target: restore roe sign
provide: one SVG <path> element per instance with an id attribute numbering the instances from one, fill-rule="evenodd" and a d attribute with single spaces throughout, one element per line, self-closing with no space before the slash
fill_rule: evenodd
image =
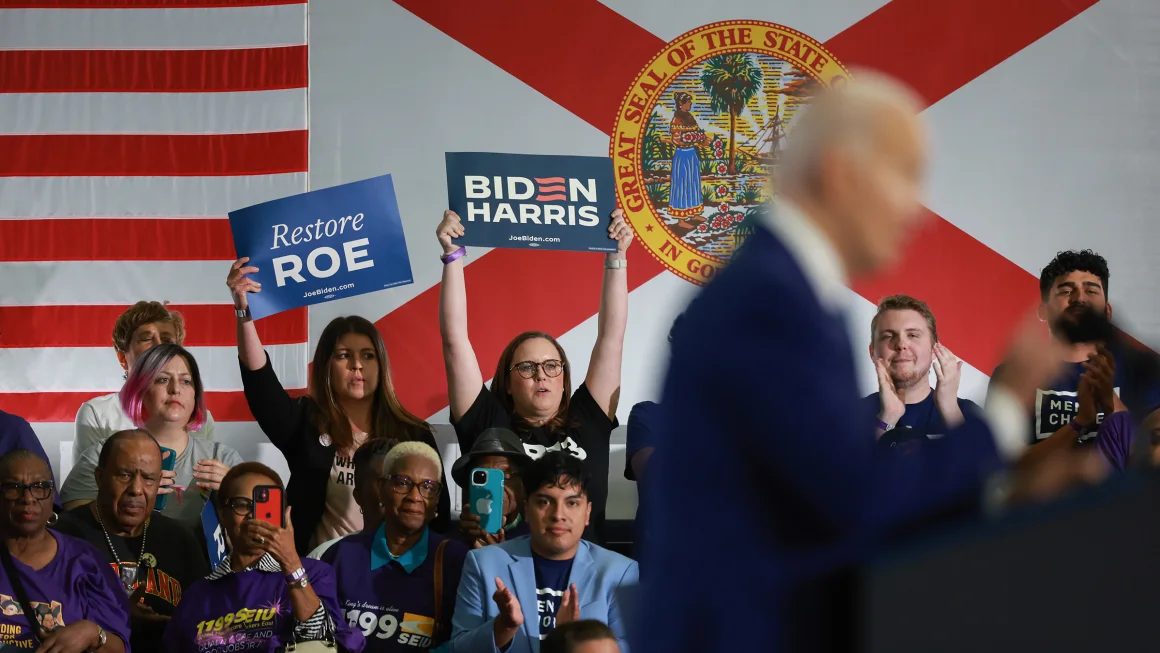
<path id="1" fill-rule="evenodd" d="M 412 283 L 413 279 L 391 176 L 387 175 L 271 201 L 228 213 L 237 257 L 250 257 L 249 265 L 260 268 L 252 277 L 262 284 L 262 291 L 249 296 L 249 304 L 254 320 L 287 310 Z"/>

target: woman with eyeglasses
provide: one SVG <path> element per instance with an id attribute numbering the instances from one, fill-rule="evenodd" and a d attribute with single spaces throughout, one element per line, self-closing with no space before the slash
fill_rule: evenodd
<path id="1" fill-rule="evenodd" d="M 368 652 L 403 652 L 436 649 L 450 639 L 451 619 L 467 549 L 466 545 L 433 532 L 428 528 L 441 490 L 442 461 L 434 449 L 422 442 L 403 442 L 391 449 L 384 459 L 378 490 L 383 524 L 375 531 L 359 533 L 342 539 L 323 554 L 322 560 L 334 566 L 343 620 L 366 636 Z"/>
<path id="2" fill-rule="evenodd" d="M 468 333 L 467 293 L 464 276 L 466 249 L 452 242 L 466 232 L 458 214 L 446 210 L 436 233 L 444 252 L 440 300 L 440 326 L 448 384 L 450 415 L 462 451 L 470 451 L 476 439 L 490 427 L 510 428 L 519 435 L 529 456 L 537 459 L 549 451 L 565 450 L 584 461 L 594 481 L 591 488 L 592 516 L 584 537 L 601 544 L 604 540 L 604 518 L 607 499 L 610 434 L 617 424 L 616 417 L 628 307 L 626 251 L 634 236 L 619 209 L 613 213 L 607 235 L 617 242 L 617 251 L 605 256 L 598 319 L 598 333 L 583 383 L 572 393 L 572 374 L 565 351 L 550 334 L 528 330 L 515 337 L 501 353 L 489 391 L 486 385 Z M 553 256 L 547 252 L 528 256 Z"/>
<path id="3" fill-rule="evenodd" d="M 248 257 L 233 262 L 227 280 L 236 307 L 238 347 L 244 391 L 251 413 L 268 438 L 284 454 L 292 477 L 286 495 L 294 510 L 297 551 L 304 556 L 323 543 L 363 530 L 363 516 L 353 494 L 354 452 L 364 443 L 375 438 L 391 438 L 401 441 L 420 441 L 437 448 L 431 426 L 405 409 L 396 395 L 385 345 L 375 325 L 359 316 L 337 317 L 324 328 L 315 350 L 307 396 L 293 398 L 283 389 L 249 312 L 248 294 L 261 292 L 260 283 L 247 276 L 259 270 L 247 265 Z M 445 496 L 439 498 L 439 512 L 432 526 L 441 533 L 450 527 L 450 499 Z"/>
<path id="4" fill-rule="evenodd" d="M 221 653 L 245 650 L 274 651 L 293 643 L 320 642 L 335 643 L 344 651 L 362 651 L 364 644 L 363 637 L 346 626 L 338 609 L 333 569 L 324 562 L 299 558 L 295 548 L 295 534 L 286 509 L 285 528 L 255 518 L 254 489 L 260 486 L 284 487 L 278 474 L 262 463 L 246 462 L 233 467 L 225 476 L 217 496 L 218 519 L 231 545 L 230 554 L 206 577 L 188 588 L 173 614 L 164 636 L 170 651 L 181 653 Z"/>
<path id="5" fill-rule="evenodd" d="M 121 583 L 99 551 L 87 542 L 45 528 L 53 513 L 54 486 L 48 462 L 38 454 L 25 449 L 16 449 L 0 457 L 0 535 L 3 539 L 0 560 L 0 649 L 52 651 L 56 653 L 124 653 L 130 632 L 128 605 Z"/>

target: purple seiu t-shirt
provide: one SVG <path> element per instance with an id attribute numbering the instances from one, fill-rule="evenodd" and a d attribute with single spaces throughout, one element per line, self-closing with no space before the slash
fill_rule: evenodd
<path id="1" fill-rule="evenodd" d="M 275 651 L 293 640 L 294 621 L 289 586 L 282 574 L 251 569 L 213 580 L 201 579 L 188 588 L 173 615 L 164 637 L 171 651 L 186 653 L 224 653 L 238 651 Z M 335 638 L 343 650 L 357 652 L 363 650 L 364 642 L 362 636 L 343 627 L 339 614 L 333 569 L 328 564 L 310 559 L 302 559 L 301 564 L 306 571 L 311 584 L 336 626 Z"/>
<path id="2" fill-rule="evenodd" d="M 120 582 L 102 556 L 92 545 L 82 540 L 49 530 L 59 545 L 55 557 L 42 569 L 34 570 L 13 557 L 13 563 L 30 601 L 32 610 L 41 628 L 51 631 L 85 620 L 91 621 L 122 640 L 129 650 L 129 625 L 128 598 Z M 16 597 L 16 593 L 7 575 L 0 572 L 0 649 L 34 650 L 39 646 L 35 641 L 31 627 Z"/>
<path id="3" fill-rule="evenodd" d="M 1109 462 L 1115 470 L 1122 471 L 1127 465 L 1131 452 L 1136 430 L 1130 411 L 1122 411 L 1113 414 L 1104 419 L 1099 427 L 1095 442 L 1097 448 Z"/>
<path id="4" fill-rule="evenodd" d="M 393 561 L 376 569 L 371 570 L 371 551 L 376 533 L 358 533 L 342 539 L 323 554 L 323 559 L 334 565 L 340 602 L 346 624 L 366 636 L 368 653 L 396 652 L 401 653 L 429 650 L 450 639 L 452 615 L 464 563 L 468 550 L 467 546 L 457 540 L 449 539 L 429 530 L 427 538 L 427 554 L 425 559 L 409 573 L 397 562 Z M 442 608 L 437 615 L 435 608 L 435 591 L 434 576 L 436 552 L 440 542 L 447 540 L 443 556 Z"/>

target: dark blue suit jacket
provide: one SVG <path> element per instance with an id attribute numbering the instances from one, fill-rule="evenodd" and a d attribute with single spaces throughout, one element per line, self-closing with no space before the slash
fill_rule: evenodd
<path id="1" fill-rule="evenodd" d="M 692 302 L 674 336 L 672 359 L 664 387 L 662 441 L 650 462 L 650 482 L 644 489 L 650 524 L 642 565 L 642 616 L 635 650 L 662 653 L 718 651 L 823 651 L 844 649 L 852 636 L 842 570 L 863 558 L 873 545 L 902 526 L 979 498 L 983 479 L 1000 464 L 990 430 L 976 417 L 910 456 L 878 448 L 857 387 L 852 347 L 844 319 L 825 310 L 786 247 L 763 226 L 753 234 L 728 268 Z"/>

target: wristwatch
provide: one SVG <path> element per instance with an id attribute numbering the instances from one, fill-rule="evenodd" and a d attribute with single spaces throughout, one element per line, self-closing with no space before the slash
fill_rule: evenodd
<path id="1" fill-rule="evenodd" d="M 97 623 L 98 631 L 98 642 L 97 646 L 87 650 L 92 653 L 101 649 L 106 645 L 107 641 L 107 634 L 105 630 Z"/>
<path id="2" fill-rule="evenodd" d="M 238 319 L 250 319 L 252 316 L 248 306 L 244 309 L 240 309 L 235 306 L 235 314 Z"/>
<path id="3" fill-rule="evenodd" d="M 895 425 L 889 424 L 879 419 L 877 421 L 877 425 L 883 432 L 887 432 L 894 429 Z"/>

